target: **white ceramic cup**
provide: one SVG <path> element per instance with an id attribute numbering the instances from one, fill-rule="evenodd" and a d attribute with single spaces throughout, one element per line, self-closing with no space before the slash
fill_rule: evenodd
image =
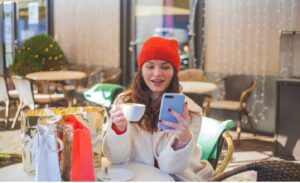
<path id="1" fill-rule="evenodd" d="M 126 104 L 122 104 L 122 110 L 125 117 L 127 121 L 136 122 L 137 122 L 141 119 L 144 114 L 145 110 L 145 106 L 144 104 L 132 103 L 124 103 Z"/>

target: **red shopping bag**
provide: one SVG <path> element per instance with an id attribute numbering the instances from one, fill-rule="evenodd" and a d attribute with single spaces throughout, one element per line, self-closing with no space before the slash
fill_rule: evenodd
<path id="1" fill-rule="evenodd" d="M 90 130 L 81 123 L 75 116 L 71 115 L 65 119 L 65 124 L 69 124 L 73 126 L 74 130 L 72 149 L 71 175 L 71 181 L 95 181 L 93 158 L 92 150 L 91 137 Z"/>

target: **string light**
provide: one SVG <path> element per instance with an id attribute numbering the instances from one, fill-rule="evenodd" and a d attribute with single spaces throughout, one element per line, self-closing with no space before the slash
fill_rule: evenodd
<path id="1" fill-rule="evenodd" d="M 267 64 L 270 60 L 269 53 L 269 49 L 272 45 L 269 41 L 268 34 L 271 30 L 274 22 L 274 14 L 270 14 L 275 8 L 275 12 L 278 19 L 276 26 L 277 31 L 284 30 L 288 30 L 292 31 L 296 29 L 297 17 L 299 6 L 297 0 L 285 1 L 287 0 L 252 0 L 244 1 L 228 0 L 225 2 L 222 0 L 208 1 L 205 2 L 210 5 L 210 9 L 215 8 L 215 11 L 205 15 L 206 16 L 212 13 L 214 18 L 209 24 L 207 20 L 205 26 L 214 27 L 216 39 L 214 43 L 217 55 L 214 64 L 214 77 L 218 78 L 230 74 L 240 74 L 253 75 L 254 80 L 257 82 L 257 87 L 252 96 L 250 113 L 253 117 L 256 123 L 265 121 L 267 113 L 269 109 L 266 99 L 267 69 Z M 291 72 L 294 55 L 294 37 L 290 35 L 281 40 L 279 35 L 276 39 L 277 45 L 281 45 L 280 66 L 279 72 L 281 77 L 289 77 Z M 217 99 L 224 99 L 224 86 L 221 85 L 216 95 Z M 209 25 L 212 21 L 213 26 Z M 211 7 L 213 4 L 215 7 Z"/>
<path id="2" fill-rule="evenodd" d="M 220 31 L 222 27 L 222 26 L 219 20 L 220 20 L 220 17 L 222 17 L 222 12 L 223 14 L 222 7 L 222 3 L 218 2 L 217 1 L 218 7 L 217 5 L 217 10 L 218 14 L 216 16 L 218 17 L 217 22 L 218 27 L 217 36 L 217 52 L 220 53 L 221 53 L 222 49 L 222 31 Z M 220 67 L 218 66 L 222 65 L 223 69 L 225 64 L 221 64 L 223 63 L 222 56 L 219 56 L 216 61 L 216 63 L 215 68 L 216 66 L 215 73 L 215 78 L 220 78 L 222 73 L 221 74 Z M 223 98 L 222 91 L 224 90 L 224 86 L 222 85 L 220 85 L 220 91 L 219 89 L 216 95 L 217 99 L 220 100 Z"/>

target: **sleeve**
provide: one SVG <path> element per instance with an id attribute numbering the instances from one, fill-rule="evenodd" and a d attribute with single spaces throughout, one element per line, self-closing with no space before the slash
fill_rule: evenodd
<path id="1" fill-rule="evenodd" d="M 130 128 L 130 124 L 128 124 L 127 129 L 124 133 L 120 134 L 116 133 L 117 132 L 113 129 L 111 120 L 109 119 L 106 125 L 105 132 L 104 130 L 105 135 L 104 136 L 102 150 L 105 156 L 111 163 L 116 164 L 122 163 L 128 160 L 130 156 L 131 151 Z"/>
<path id="2" fill-rule="evenodd" d="M 117 164 L 122 163 L 128 160 L 130 156 L 131 148 L 130 133 L 130 129 L 129 125 L 127 129 L 123 134 L 119 135 L 112 129 L 112 125 L 107 125 L 106 133 L 103 140 L 103 152 L 110 162 L 114 164 L 117 163 Z"/>
<path id="3" fill-rule="evenodd" d="M 117 135 L 121 135 L 125 133 L 127 129 L 127 128 L 123 131 L 119 130 L 115 124 L 113 123 L 111 127 L 112 127 L 112 128 L 115 132 Z"/>
<path id="4" fill-rule="evenodd" d="M 178 150 L 174 150 L 172 146 L 175 140 L 175 136 L 172 137 L 168 143 L 165 148 L 160 154 L 157 160 L 160 168 L 163 172 L 170 173 L 174 174 L 184 170 L 184 169 L 188 167 L 193 157 L 193 153 L 196 147 L 197 138 L 200 131 L 201 123 L 201 116 L 199 115 L 191 114 L 190 117 L 190 129 L 192 133 L 192 138 L 188 144 L 183 148 Z"/>

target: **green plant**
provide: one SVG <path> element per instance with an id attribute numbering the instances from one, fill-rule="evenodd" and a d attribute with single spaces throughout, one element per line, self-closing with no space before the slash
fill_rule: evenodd
<path id="1" fill-rule="evenodd" d="M 64 54 L 57 42 L 51 37 L 42 33 L 41 35 L 37 35 L 30 38 L 25 41 L 14 57 L 14 61 L 11 67 L 13 74 L 24 76 L 29 73 L 34 72 L 42 71 L 61 70 L 67 68 L 68 64 L 67 59 Z"/>

